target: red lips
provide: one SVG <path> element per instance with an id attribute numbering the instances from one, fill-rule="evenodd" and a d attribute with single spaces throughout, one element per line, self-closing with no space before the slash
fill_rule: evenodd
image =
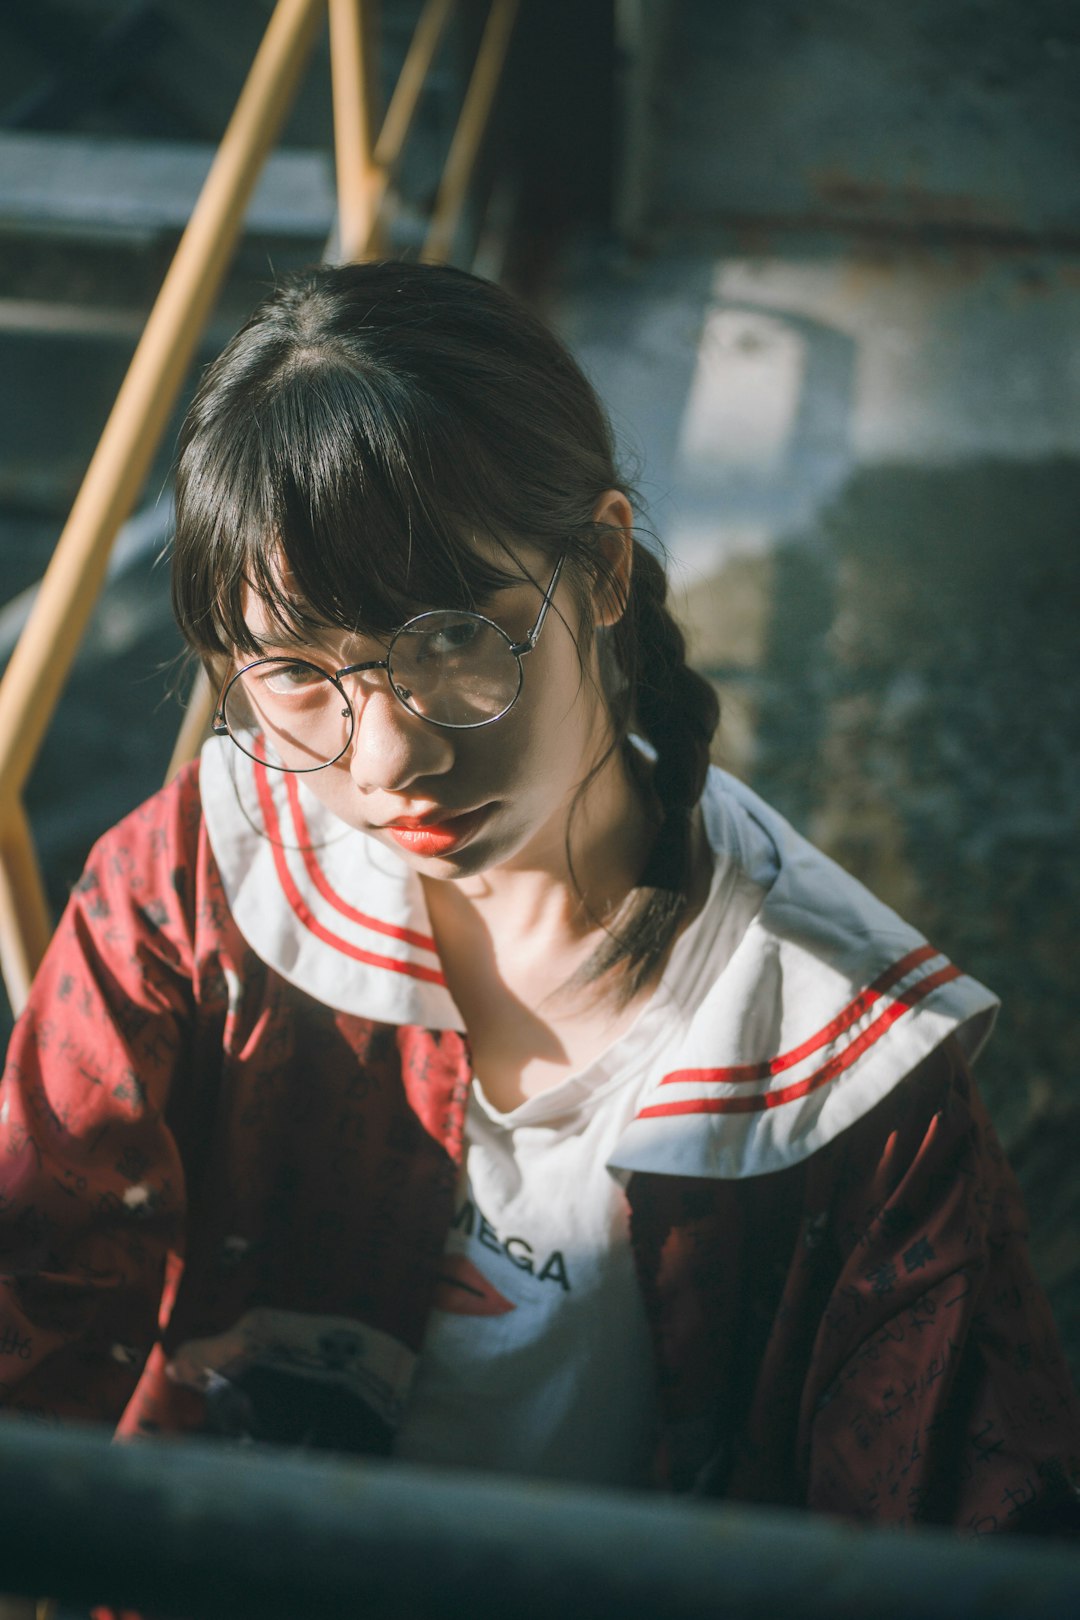
<path id="1" fill-rule="evenodd" d="M 435 856 L 447 853 L 466 840 L 480 823 L 488 810 L 486 806 L 476 810 L 442 819 L 437 811 L 426 817 L 403 817 L 381 828 L 403 849 L 422 856 Z"/>

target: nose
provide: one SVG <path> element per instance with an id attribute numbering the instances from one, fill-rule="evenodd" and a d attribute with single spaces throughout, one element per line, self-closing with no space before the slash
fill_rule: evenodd
<path id="1" fill-rule="evenodd" d="M 446 773 L 454 763 L 453 733 L 432 725 L 411 713 L 391 692 L 385 672 L 365 677 L 363 686 L 357 678 L 350 693 L 355 717 L 354 735 L 347 761 L 352 779 L 364 792 L 381 791 L 401 793 L 419 780 Z"/>

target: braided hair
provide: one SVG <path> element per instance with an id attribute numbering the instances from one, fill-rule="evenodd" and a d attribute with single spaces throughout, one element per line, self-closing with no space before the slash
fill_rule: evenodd
<path id="1" fill-rule="evenodd" d="M 585 969 L 589 979 L 623 968 L 622 999 L 629 999 L 650 980 L 662 963 L 690 905 L 694 875 L 693 814 L 704 790 L 712 740 L 719 724 L 719 699 L 711 684 L 687 664 L 685 638 L 668 605 L 668 583 L 665 569 L 656 555 L 635 538 L 630 586 L 624 612 L 612 629 L 612 653 L 621 681 L 611 703 L 617 745 L 627 748 L 632 768 L 641 780 L 643 775 L 633 737 L 643 738 L 654 758 L 646 780 L 659 824 L 652 851 L 626 915 Z"/>

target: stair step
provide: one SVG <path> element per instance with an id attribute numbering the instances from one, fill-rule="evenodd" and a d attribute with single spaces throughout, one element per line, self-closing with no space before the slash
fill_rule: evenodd
<path id="1" fill-rule="evenodd" d="M 181 230 L 187 222 L 215 153 L 212 145 L 3 131 L 0 135 L 0 228 L 101 237 L 127 233 L 142 235 Z M 321 151 L 295 150 L 274 151 L 268 158 L 246 216 L 246 231 L 266 236 L 321 239 L 328 233 L 335 209 L 333 172 L 329 156 Z"/>

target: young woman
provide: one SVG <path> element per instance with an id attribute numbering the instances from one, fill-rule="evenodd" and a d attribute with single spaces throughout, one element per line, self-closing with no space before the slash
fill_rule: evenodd
<path id="1" fill-rule="evenodd" d="M 215 734 L 195 766 L 104 838 L 91 856 L 16 1032 L 2 1090 L 0 1382 L 13 1409 L 102 1420 L 126 1433 L 200 1430 L 611 1485 L 653 1486 L 961 1529 L 1064 1528 L 1073 1522 L 1078 1416 L 1052 1321 L 1029 1269 L 1017 1192 L 966 1070 L 992 1023 L 995 1000 L 707 758 L 718 715 L 712 688 L 687 667 L 658 560 L 638 541 L 601 408 L 571 357 L 532 315 L 500 290 L 455 270 L 391 264 L 315 270 L 274 293 L 209 370 L 184 428 L 178 469 L 174 596 L 181 626 L 219 683 Z"/>

